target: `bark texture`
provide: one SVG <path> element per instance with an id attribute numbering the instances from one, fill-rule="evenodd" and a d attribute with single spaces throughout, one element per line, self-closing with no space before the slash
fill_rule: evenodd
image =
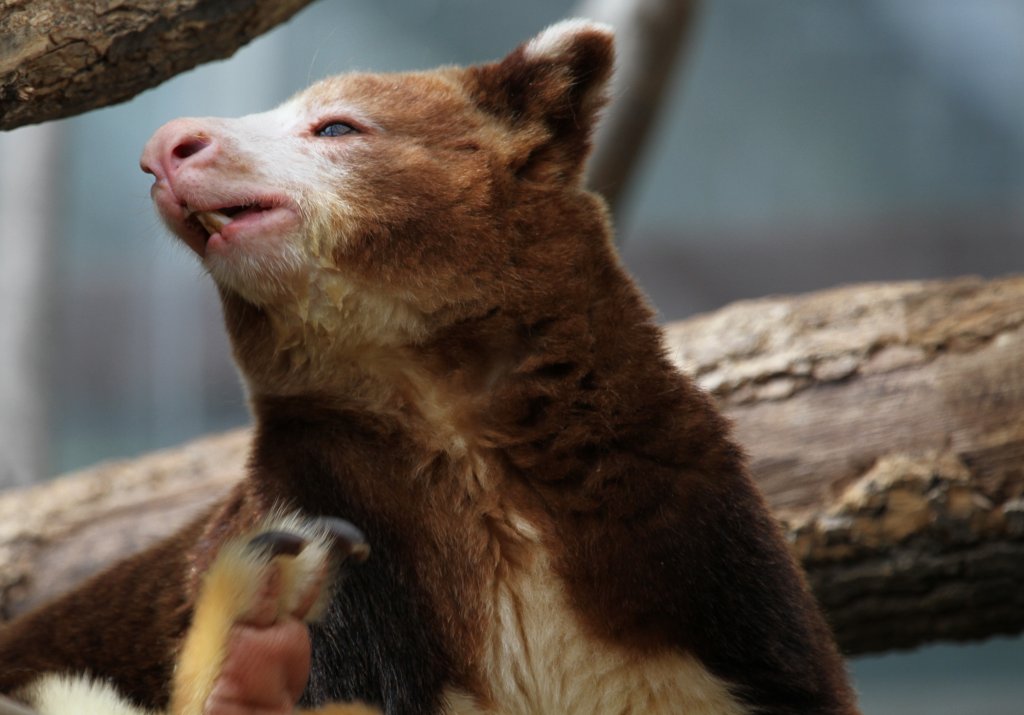
<path id="1" fill-rule="evenodd" d="M 668 345 L 676 360 L 718 398 L 750 456 L 752 470 L 793 544 L 847 654 L 895 649 L 937 640 L 972 639 L 1024 631 L 1024 504 L 1024 277 L 985 282 L 977 279 L 854 286 L 813 294 L 744 302 L 670 326 Z M 100 466 L 33 489 L 0 495 L 0 609 L 8 618 L 57 593 L 108 562 L 173 530 L 242 474 L 248 436 L 244 429 L 131 461 Z"/>
<path id="2" fill-rule="evenodd" d="M 135 460 L 105 463 L 36 487 L 0 493 L 0 620 L 7 620 L 53 597 L 120 558 L 139 550 L 174 531 L 221 495 L 242 476 L 248 448 L 248 431 L 241 431 L 200 439 L 175 449 L 154 453 Z"/>
<path id="3" fill-rule="evenodd" d="M 290 18 L 312 0 L 32 0 L 0 0 L 0 130 L 64 117 L 123 101 L 181 72 L 208 61 L 227 57 L 252 39 Z"/>
<path id="4" fill-rule="evenodd" d="M 783 524 L 846 653 L 904 648 L 928 641 L 972 639 L 1024 631 L 1024 473 L 1024 277 L 985 282 L 980 280 L 854 286 L 805 296 L 747 301 L 671 327 L 671 347 L 680 363 L 720 400 L 750 456 L 752 471 Z"/>

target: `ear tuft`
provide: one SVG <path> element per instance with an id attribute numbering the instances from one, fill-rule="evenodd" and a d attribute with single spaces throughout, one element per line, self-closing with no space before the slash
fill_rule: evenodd
<path id="1" fill-rule="evenodd" d="M 614 36 L 609 26 L 583 19 L 570 19 L 552 25 L 531 40 L 521 45 L 501 61 L 468 68 L 469 89 L 481 108 L 499 118 L 516 131 L 524 131 L 535 138 L 511 159 L 518 176 L 542 180 L 558 176 L 570 181 L 580 181 L 583 163 L 589 153 L 591 136 L 600 110 L 606 102 L 606 94 L 614 63 Z"/>
<path id="2" fill-rule="evenodd" d="M 614 34 L 612 26 L 582 18 L 570 18 L 551 25 L 527 43 L 524 48 L 525 55 L 529 59 L 558 61 L 567 59 L 572 55 L 575 48 L 584 43 L 596 43 L 605 46 L 610 53 L 614 40 Z"/>

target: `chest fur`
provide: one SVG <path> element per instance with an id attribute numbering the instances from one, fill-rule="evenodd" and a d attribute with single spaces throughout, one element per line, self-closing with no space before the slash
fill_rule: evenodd
<path id="1" fill-rule="evenodd" d="M 266 450 L 276 458 L 260 462 L 270 483 L 284 485 L 301 508 L 330 510 L 367 527 L 375 556 L 341 588 L 336 616 L 328 619 L 323 636 L 325 662 L 310 694 L 311 700 L 347 698 L 379 700 L 385 674 L 400 673 L 436 683 L 442 712 L 452 715 L 561 715 L 607 713 L 637 714 L 738 715 L 746 712 L 724 684 L 687 653 L 665 649 L 654 654 L 611 641 L 584 625 L 581 603 L 574 601 L 560 573 L 568 524 L 562 524 L 521 467 L 509 468 L 493 448 L 442 452 L 422 447 L 403 430 L 385 431 L 360 422 L 311 424 L 282 419 L 265 429 L 292 458 L 281 460 L 277 450 Z M 367 647 L 380 651 L 368 677 L 349 654 L 340 660 L 328 654 L 328 642 L 363 642 L 352 631 L 363 633 Z M 363 626 L 347 615 L 367 608 L 376 622 Z M 322 444 L 332 444 L 337 462 L 324 461 Z M 428 650 L 399 647 L 420 636 Z M 420 656 L 436 649 L 448 663 Z M 379 605 L 384 593 L 393 603 L 388 609 Z M 407 622 L 395 625 L 396 614 L 408 614 Z M 306 486 L 341 484 L 326 491 Z M 296 473 L 307 475 L 300 483 L 287 477 Z"/>
<path id="2" fill-rule="evenodd" d="M 556 715 L 608 713 L 633 714 L 741 715 L 748 712 L 730 692 L 726 684 L 711 674 L 692 656 L 681 653 L 644 654 L 602 640 L 586 631 L 552 562 L 550 534 L 558 531 L 540 527 L 505 501 L 501 520 L 513 535 L 504 542 L 516 544 L 514 549 L 495 549 L 498 561 L 492 564 L 479 595 L 483 624 L 476 661 L 471 667 L 484 692 L 472 694 L 451 688 L 445 695 L 448 715 L 518 714 Z M 492 474 L 488 477 L 474 476 L 475 483 L 491 483 L 502 480 Z"/>

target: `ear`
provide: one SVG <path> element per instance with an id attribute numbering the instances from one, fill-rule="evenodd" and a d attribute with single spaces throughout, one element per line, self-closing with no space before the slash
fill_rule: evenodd
<path id="1" fill-rule="evenodd" d="M 591 136 L 600 111 L 607 101 L 606 91 L 614 63 L 614 41 L 610 26 L 580 19 L 571 19 L 555 24 L 515 50 L 499 62 L 469 68 L 470 90 L 481 107 L 501 120 L 524 139 L 528 139 L 512 159 L 515 169 L 520 176 L 537 180 L 551 179 L 556 174 L 569 181 L 580 181 L 583 164 L 590 150 Z"/>

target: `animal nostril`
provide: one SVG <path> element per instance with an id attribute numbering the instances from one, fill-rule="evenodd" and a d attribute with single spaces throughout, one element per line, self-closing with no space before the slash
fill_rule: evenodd
<path id="1" fill-rule="evenodd" d="M 172 155 L 179 160 L 185 159 L 201 151 L 211 144 L 210 140 L 199 136 L 192 136 L 178 143 L 172 150 Z"/>

